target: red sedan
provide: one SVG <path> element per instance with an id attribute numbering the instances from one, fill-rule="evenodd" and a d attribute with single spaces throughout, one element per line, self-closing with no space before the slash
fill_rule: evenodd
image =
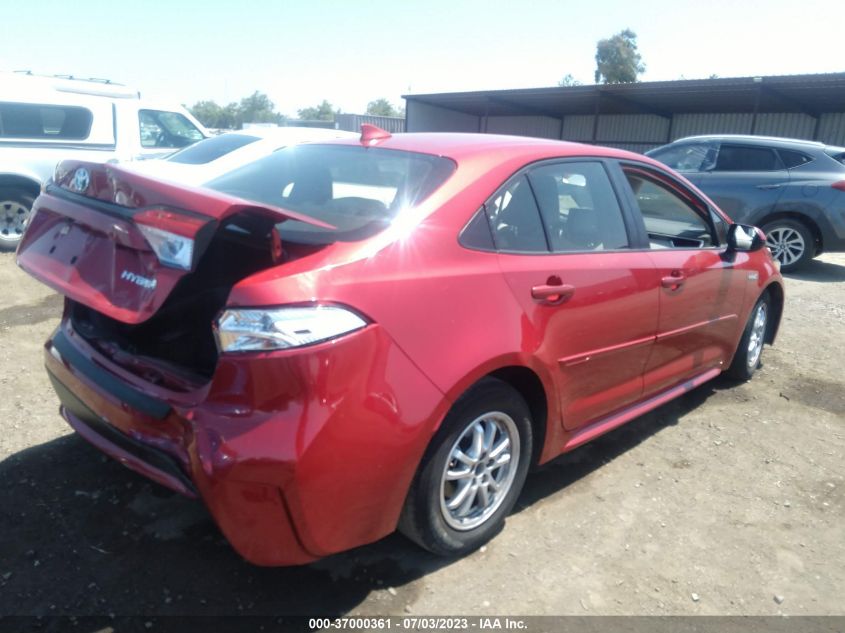
<path id="1" fill-rule="evenodd" d="M 461 134 L 389 134 L 370 127 L 357 139 L 291 147 L 237 169 L 197 190 L 155 181 L 111 165 L 63 162 L 39 199 L 18 253 L 19 266 L 66 296 L 63 321 L 46 345 L 46 365 L 67 421 L 80 435 L 125 465 L 185 495 L 200 496 L 233 546 L 248 560 L 265 565 L 298 564 L 378 539 L 398 529 L 437 554 L 458 555 L 480 546 L 500 529 L 532 467 L 579 446 L 725 372 L 749 380 L 776 334 L 784 302 L 782 279 L 758 229 L 733 223 L 689 182 L 650 158 L 618 150 L 528 138 Z"/>

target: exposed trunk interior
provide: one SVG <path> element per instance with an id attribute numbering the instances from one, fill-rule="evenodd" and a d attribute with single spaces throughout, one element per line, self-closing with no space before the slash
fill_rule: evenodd
<path id="1" fill-rule="evenodd" d="M 188 390 L 200 386 L 213 376 L 217 361 L 218 352 L 211 325 L 224 306 L 231 288 L 239 281 L 256 272 L 305 255 L 320 248 L 294 245 L 294 250 L 286 249 L 280 260 L 274 261 L 271 232 L 274 222 L 266 217 L 242 214 L 228 219 L 218 230 L 202 256 L 194 272 L 182 278 L 157 313 L 142 324 L 130 325 L 120 322 L 77 302 L 71 302 L 70 316 L 75 330 L 97 349 L 119 365 L 152 383 L 176 390 Z"/>

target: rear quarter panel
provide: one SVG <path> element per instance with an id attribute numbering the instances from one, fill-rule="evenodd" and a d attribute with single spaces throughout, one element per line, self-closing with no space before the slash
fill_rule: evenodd
<path id="1" fill-rule="evenodd" d="M 774 213 L 787 213 L 803 217 L 817 228 L 825 249 L 832 247 L 845 248 L 845 193 L 832 187 L 834 174 L 827 178 L 820 180 L 816 178 L 808 178 L 792 181 L 777 204 Z M 760 226 L 766 223 L 768 213 L 758 213 L 751 217 L 749 223 Z M 845 181 L 845 174 L 839 174 L 840 179 Z"/>
<path id="2" fill-rule="evenodd" d="M 525 164 L 524 160 L 509 161 L 505 154 L 462 163 L 451 180 L 419 207 L 416 222 L 411 222 L 405 236 L 401 226 L 367 242 L 326 249 L 325 266 L 317 272 L 320 262 L 297 260 L 289 268 L 266 271 L 241 282 L 230 292 L 229 305 L 270 305 L 319 299 L 351 306 L 382 326 L 395 342 L 451 402 L 484 375 L 503 367 L 515 365 L 531 368 L 544 384 L 549 412 L 549 429 L 559 427 L 550 421 L 559 419 L 552 377 L 546 367 L 535 360 L 535 351 L 543 344 L 511 292 L 499 268 L 497 253 L 468 250 L 458 244 L 458 234 L 484 201 L 506 179 Z M 432 419 L 428 433 L 433 435 L 443 416 Z"/>

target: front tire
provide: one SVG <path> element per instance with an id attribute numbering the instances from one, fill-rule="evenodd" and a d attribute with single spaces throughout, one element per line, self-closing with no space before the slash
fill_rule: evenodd
<path id="1" fill-rule="evenodd" d="M 752 310 L 732 362 L 726 373 L 737 380 L 746 381 L 750 380 L 761 364 L 763 347 L 768 329 L 771 312 L 771 303 L 767 294 L 763 294 L 757 302 Z"/>
<path id="2" fill-rule="evenodd" d="M 499 532 L 521 491 L 529 468 L 533 447 L 533 435 L 529 409 L 520 394 L 506 383 L 492 378 L 485 378 L 461 397 L 449 412 L 426 452 L 411 487 L 399 524 L 399 531 L 430 552 L 446 556 L 459 556 L 473 551 Z"/>
<path id="3" fill-rule="evenodd" d="M 784 219 L 779 219 L 766 224 L 761 228 L 767 237 L 766 244 L 772 253 L 773 257 L 780 262 L 782 272 L 787 273 L 797 270 L 808 262 L 814 257 L 816 250 L 816 244 L 812 233 L 806 225 L 796 220 Z"/>
<path id="4" fill-rule="evenodd" d="M 20 241 L 30 215 L 34 199 L 30 193 L 17 187 L 2 187 L 0 191 L 0 251 L 12 251 L 16 249 Z"/>

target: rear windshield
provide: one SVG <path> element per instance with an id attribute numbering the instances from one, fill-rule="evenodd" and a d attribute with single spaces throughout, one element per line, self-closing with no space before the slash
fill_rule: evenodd
<path id="1" fill-rule="evenodd" d="M 409 152 L 356 146 L 301 145 L 288 147 L 237 169 L 206 184 L 209 188 L 246 199 L 296 211 L 332 225 L 333 231 L 290 220 L 280 223 L 279 229 L 283 239 L 301 243 L 324 243 L 332 241 L 355 241 L 372 235 L 386 227 L 401 210 L 416 205 L 438 188 L 455 171 L 455 164 L 447 158 Z"/>
<path id="2" fill-rule="evenodd" d="M 196 165 L 208 163 L 260 139 L 258 137 L 240 134 L 223 134 L 218 136 L 206 139 L 170 155 L 166 160 L 179 163 Z"/>

